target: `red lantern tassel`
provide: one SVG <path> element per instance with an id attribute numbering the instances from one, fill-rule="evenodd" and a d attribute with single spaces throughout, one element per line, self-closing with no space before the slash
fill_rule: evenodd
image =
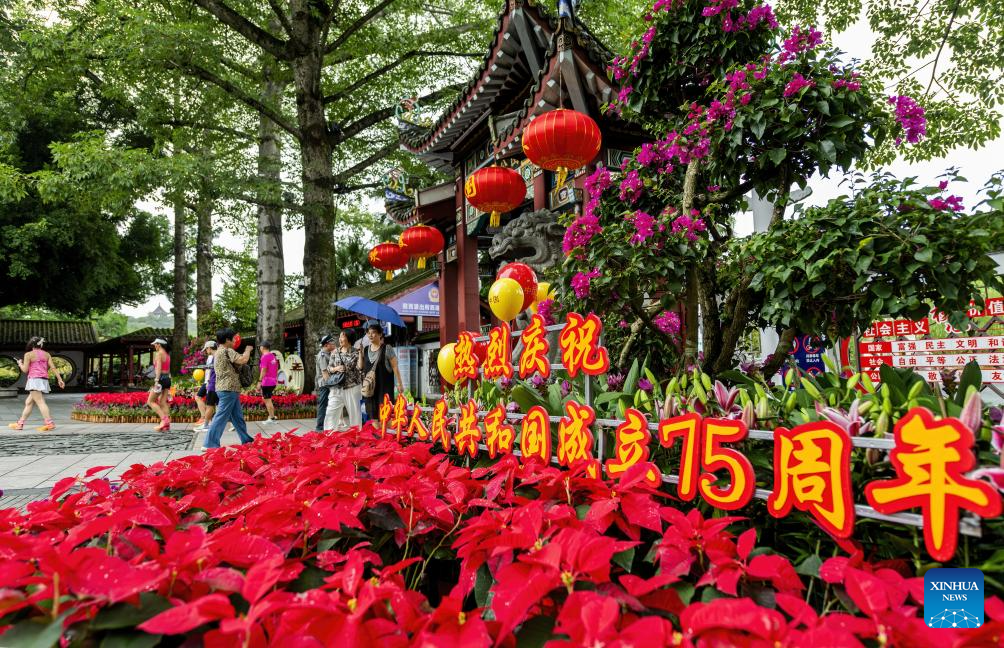
<path id="1" fill-rule="evenodd" d="M 500 212 L 494 211 L 490 214 L 489 227 L 496 228 L 500 226 L 501 215 Z"/>
<path id="2" fill-rule="evenodd" d="M 556 187 L 562 187 L 566 182 L 569 170 L 565 167 L 562 166 L 557 169 Z"/>
<path id="3" fill-rule="evenodd" d="M 424 257 L 420 257 L 417 263 L 417 268 L 420 269 L 425 269 L 426 267 L 426 258 Z"/>
<path id="4" fill-rule="evenodd" d="M 391 271 L 387 271 L 386 274 L 386 280 L 388 281 L 392 280 L 393 276 L 393 272 Z"/>

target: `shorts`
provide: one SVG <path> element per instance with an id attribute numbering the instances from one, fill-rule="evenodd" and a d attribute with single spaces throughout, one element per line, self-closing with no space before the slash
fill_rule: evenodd
<path id="1" fill-rule="evenodd" d="M 29 392 L 36 391 L 44 393 L 50 393 L 50 384 L 48 379 L 42 378 L 29 378 L 26 383 L 25 390 Z"/>
<path id="2" fill-rule="evenodd" d="M 204 383 L 199 389 L 197 393 L 197 397 L 205 399 L 206 397 L 207 391 L 207 387 Z"/>
<path id="3" fill-rule="evenodd" d="M 214 391 L 207 391 L 205 398 L 205 402 L 207 406 L 214 407 L 218 405 L 219 401 L 218 394 Z"/>
<path id="4" fill-rule="evenodd" d="M 262 395 L 263 399 L 271 399 L 273 393 L 275 389 L 275 386 L 261 386 Z"/>
<path id="5" fill-rule="evenodd" d="M 164 375 L 162 374 L 159 379 L 159 383 L 163 390 L 169 390 L 171 386 L 171 379 L 169 375 Z"/>

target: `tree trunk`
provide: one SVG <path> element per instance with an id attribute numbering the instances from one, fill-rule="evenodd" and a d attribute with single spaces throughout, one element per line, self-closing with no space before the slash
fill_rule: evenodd
<path id="1" fill-rule="evenodd" d="M 282 343 L 284 312 L 284 272 L 282 211 L 276 207 L 259 205 L 258 210 L 257 242 L 258 256 L 257 287 L 258 291 L 257 326 L 257 341 L 267 340 L 281 349 Z M 259 115 L 258 148 L 258 166 L 257 173 L 262 193 L 277 194 L 281 175 L 281 159 L 279 141 L 279 127 L 269 118 Z M 266 63 L 263 67 L 262 101 L 267 105 L 278 105 L 284 85 L 275 79 L 275 69 Z M 262 200 L 273 203 L 277 201 Z"/>
<path id="2" fill-rule="evenodd" d="M 770 360 L 765 363 L 762 372 L 765 379 L 769 381 L 777 372 L 788 359 L 788 354 L 791 350 L 797 331 L 793 328 L 788 328 L 783 331 Z"/>
<path id="3" fill-rule="evenodd" d="M 212 216 L 214 204 L 211 197 L 205 193 L 207 187 L 203 186 L 203 192 L 199 198 L 197 216 L 196 293 L 196 324 L 198 333 L 203 335 L 213 333 L 204 329 L 203 321 L 213 308 L 212 290 L 213 268 L 212 243 L 213 239 Z"/>
<path id="4" fill-rule="evenodd" d="M 171 373 L 176 375 L 180 373 L 182 362 L 182 351 L 188 340 L 188 317 L 187 296 L 188 266 L 186 256 L 186 215 L 182 196 L 176 196 L 173 204 L 174 218 L 174 268 L 173 301 L 174 329 L 172 338 Z"/>
<path id="5" fill-rule="evenodd" d="M 699 302 L 698 269 L 695 263 L 687 267 L 685 298 L 685 338 L 684 357 L 686 363 L 698 364 L 698 333 L 699 329 L 698 306 Z M 689 216 L 690 211 L 693 207 L 698 171 L 698 160 L 693 160 L 688 165 L 685 177 L 681 209 L 681 215 Z"/>
<path id="6" fill-rule="evenodd" d="M 304 358 L 305 374 L 304 391 L 312 391 L 314 386 L 315 360 L 320 336 L 330 331 L 333 319 L 331 265 L 334 254 L 333 228 L 334 224 L 334 206 L 332 148 L 325 114 L 321 84 L 322 54 L 319 47 L 314 46 L 320 37 L 321 27 L 318 17 L 303 0 L 292 0 L 290 4 L 293 18 L 293 38 L 306 46 L 301 50 L 305 53 L 292 61 L 298 122 L 301 136 L 300 144 L 302 176 L 305 239 L 304 246 L 304 279 L 306 286 L 304 297 L 305 323 Z"/>

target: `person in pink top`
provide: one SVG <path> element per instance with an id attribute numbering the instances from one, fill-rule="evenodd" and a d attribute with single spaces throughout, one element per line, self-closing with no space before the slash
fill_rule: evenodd
<path id="1" fill-rule="evenodd" d="M 41 337 L 31 337 L 26 347 L 26 352 L 22 359 L 17 362 L 21 370 L 28 375 L 25 388 L 28 394 L 23 411 L 18 422 L 9 424 L 9 428 L 17 430 L 23 430 L 24 424 L 36 404 L 42 416 L 44 424 L 37 430 L 46 431 L 56 429 L 43 395 L 50 392 L 49 374 L 50 370 L 56 375 L 58 384 L 61 389 L 65 387 L 63 379 L 55 365 L 50 354 L 43 350 L 45 340 Z"/>
<path id="2" fill-rule="evenodd" d="M 150 344 L 154 349 L 153 365 L 154 369 L 154 384 L 150 391 L 147 404 L 160 417 L 160 425 L 153 431 L 170 431 L 170 412 L 169 403 L 171 383 L 170 368 L 169 342 L 161 338 L 157 338 Z"/>
<path id="3" fill-rule="evenodd" d="M 267 409 L 268 417 L 265 423 L 271 423 L 275 421 L 275 414 L 272 396 L 277 383 L 278 371 L 278 361 L 274 353 L 271 352 L 271 344 L 267 341 L 263 341 L 259 346 L 259 351 L 261 355 L 259 363 L 260 372 L 259 379 L 263 400 Z"/>

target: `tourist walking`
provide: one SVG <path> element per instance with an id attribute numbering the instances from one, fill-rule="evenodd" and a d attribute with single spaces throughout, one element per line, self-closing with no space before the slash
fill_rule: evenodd
<path id="1" fill-rule="evenodd" d="M 150 390 L 147 403 L 150 407 L 160 418 L 160 425 L 153 431 L 170 431 L 170 414 L 169 403 L 171 383 L 170 370 L 170 344 L 162 338 L 157 338 L 151 344 L 154 350 L 153 364 L 154 370 L 154 383 Z"/>
<path id="2" fill-rule="evenodd" d="M 330 355 L 329 376 L 343 376 L 330 388 L 324 426 L 325 430 L 343 430 L 347 428 L 343 423 L 347 420 L 347 427 L 351 428 L 361 426 L 361 372 L 359 368 L 359 351 L 352 345 L 356 338 L 351 330 L 343 330 L 339 336 L 338 346 Z"/>
<path id="3" fill-rule="evenodd" d="M 371 396 L 364 398 L 368 420 L 374 420 L 379 418 L 379 407 L 385 395 L 394 401 L 395 395 L 395 378 L 397 385 L 403 386 L 395 350 L 390 345 L 386 344 L 383 330 L 379 324 L 373 323 L 368 328 L 367 333 L 369 344 L 364 346 L 358 362 L 364 381 L 371 370 L 374 375 L 375 383 L 373 392 Z"/>
<path id="4" fill-rule="evenodd" d="M 207 431 L 214 414 L 217 401 L 215 391 L 210 392 L 209 388 L 210 382 L 213 378 L 213 370 L 214 356 L 218 343 L 214 340 L 206 340 L 201 353 L 205 354 L 204 377 L 195 399 L 200 411 L 200 419 L 196 423 L 194 431 L 201 432 Z M 212 393 L 212 403 L 210 403 L 210 393 Z"/>
<path id="5" fill-rule="evenodd" d="M 320 340 L 320 349 L 315 360 L 315 393 L 317 397 L 317 415 L 314 430 L 319 432 L 325 430 L 324 426 L 329 394 L 329 388 L 326 384 L 328 377 L 328 367 L 330 363 L 330 354 L 335 348 L 335 338 L 330 335 L 324 335 Z"/>
<path id="6" fill-rule="evenodd" d="M 18 362 L 19 369 L 27 375 L 25 389 L 28 393 L 22 413 L 17 423 L 11 423 L 8 427 L 15 430 L 23 430 L 24 424 L 37 404 L 43 419 L 43 426 L 36 428 L 40 431 L 49 431 L 55 429 L 55 424 L 50 414 L 44 395 L 50 392 L 49 374 L 50 370 L 55 373 L 60 390 L 64 388 L 65 384 L 61 375 L 55 365 L 50 354 L 43 349 L 45 341 L 41 336 L 31 337 L 26 346 L 26 353 Z"/>
<path id="7" fill-rule="evenodd" d="M 271 350 L 271 343 L 268 341 L 263 341 L 259 346 L 259 352 L 262 354 L 259 362 L 259 380 L 262 396 L 267 412 L 267 418 L 265 423 L 271 423 L 276 422 L 274 406 L 272 400 L 272 396 L 277 384 L 278 372 L 278 361 L 275 355 Z"/>
<path id="8" fill-rule="evenodd" d="M 231 327 L 217 332 L 216 338 L 219 347 L 215 354 L 214 368 L 215 372 L 215 391 L 219 400 L 218 408 L 207 433 L 204 449 L 219 448 L 222 435 L 227 423 L 232 423 L 242 443 L 250 443 L 254 439 L 248 434 L 240 401 L 241 386 L 238 367 L 249 362 L 253 347 L 248 345 L 243 354 L 233 349 L 236 332 Z"/>

